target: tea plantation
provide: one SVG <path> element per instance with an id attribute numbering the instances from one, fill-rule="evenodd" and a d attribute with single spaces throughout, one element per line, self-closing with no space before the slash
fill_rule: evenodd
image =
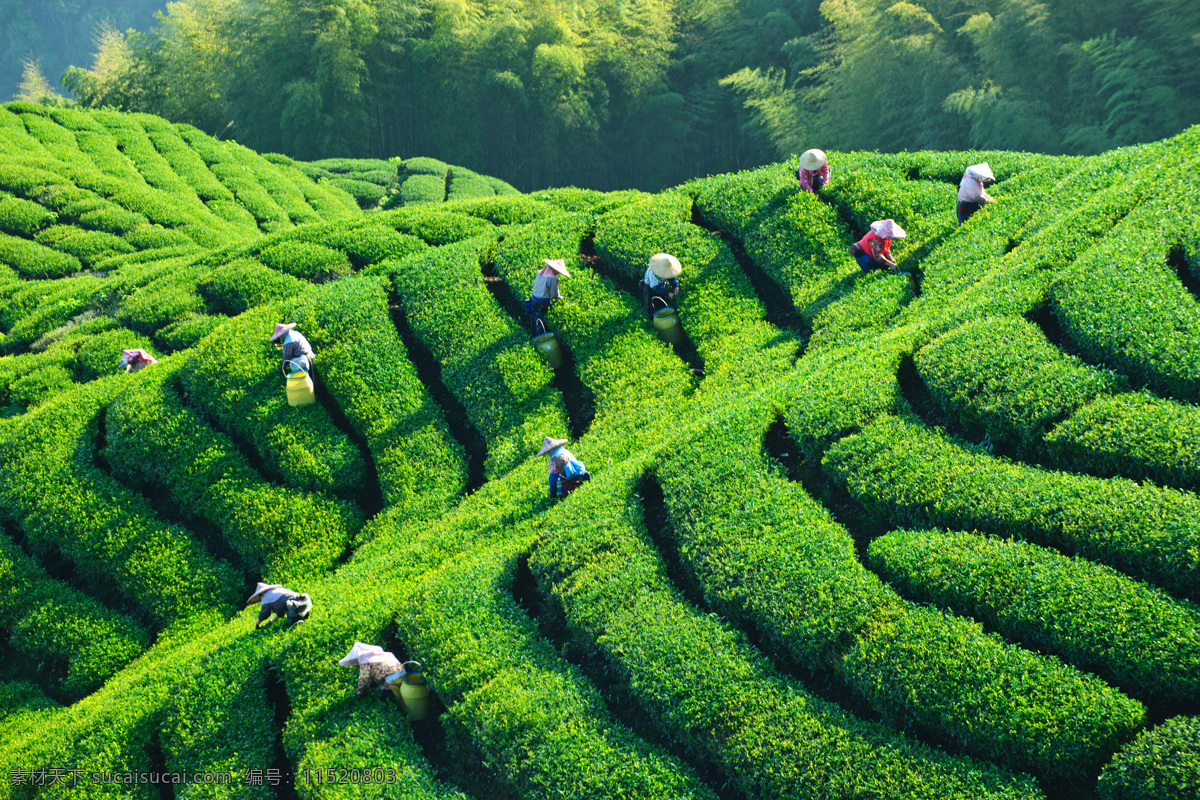
<path id="1" fill-rule="evenodd" d="M 521 195 L 501 182 L 427 158 L 304 163 L 251 151 L 156 117 L 11 104 L 0 108 L 0 571 L 0 798 L 689 798 L 1168 799 L 1200 797 L 1200 179 L 1200 131 L 1087 159 L 998 152 L 832 155 L 833 178 L 820 197 L 797 191 L 794 162 L 697 180 L 661 194 L 556 189 Z M 357 639 L 420 661 L 438 698 L 438 719 L 412 723 L 394 701 L 354 697 L 356 671 L 336 664 Z M 662 250 L 683 261 L 682 346 L 660 342 L 634 291 L 650 256 Z M 553 371 L 530 345 L 521 303 L 543 258 L 565 258 L 571 273 L 547 318 L 568 355 Z M 270 334 L 274 322 L 295 322 L 314 344 L 318 403 L 289 407 Z M 534 455 L 546 435 L 568 439 L 595 479 L 562 501 L 547 498 L 545 460 Z M 254 630 L 257 607 L 243 607 L 258 579 L 312 594 L 311 619 Z M 859 272 L 848 245 L 885 216 L 909 231 L 893 250 L 907 276 Z M 963 167 L 984 159 L 996 171 L 995 202 L 959 227 L 953 205 Z M 229 782 L 117 783 L 105 775 L 201 776 L 229 772 Z M 159 363 L 134 374 L 116 370 L 122 348 L 147 348 Z"/>

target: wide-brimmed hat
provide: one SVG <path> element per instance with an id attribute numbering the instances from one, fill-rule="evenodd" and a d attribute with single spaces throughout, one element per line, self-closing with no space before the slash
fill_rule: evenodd
<path id="1" fill-rule="evenodd" d="M 121 359 L 117 367 L 124 366 L 135 361 L 141 361 L 147 364 L 157 364 L 157 360 L 142 348 L 136 348 L 123 350 Z"/>
<path id="2" fill-rule="evenodd" d="M 276 322 L 274 331 L 267 341 L 274 342 L 289 331 L 296 327 L 296 323 L 289 323 L 285 324 Z"/>
<path id="3" fill-rule="evenodd" d="M 681 274 L 682 268 L 680 261 L 674 256 L 666 253 L 658 253 L 651 257 L 649 261 L 649 268 L 652 273 L 658 277 L 664 279 L 674 278 Z"/>
<path id="4" fill-rule="evenodd" d="M 366 664 L 394 662 L 399 666 L 399 660 L 390 651 L 385 651 L 379 646 L 355 641 L 354 645 L 346 656 L 339 660 L 338 664 L 342 666 L 353 666 Z"/>
<path id="5" fill-rule="evenodd" d="M 870 226 L 870 230 L 878 236 L 884 239 L 896 239 L 905 238 L 906 234 L 902 227 L 889 218 L 884 220 L 873 222 Z"/>
<path id="6" fill-rule="evenodd" d="M 967 167 L 966 172 L 970 175 L 981 181 L 994 181 L 995 177 L 987 162 L 983 162 Z"/>
<path id="7" fill-rule="evenodd" d="M 247 605 L 253 603 L 257 599 L 261 600 L 261 596 L 269 590 L 283 588 L 281 584 L 269 584 L 260 581 L 258 582 L 255 590 L 247 601 Z"/>
<path id="8" fill-rule="evenodd" d="M 799 162 L 801 168 L 811 171 L 819 169 L 828 161 L 826 155 L 822 150 L 813 148 L 808 150 L 801 154 Z"/>
<path id="9" fill-rule="evenodd" d="M 564 259 L 544 259 L 544 265 L 565 277 L 570 277 L 569 273 L 566 267 Z"/>
<path id="10" fill-rule="evenodd" d="M 550 437 L 545 437 L 542 447 L 537 454 L 538 456 L 547 454 L 556 448 L 567 443 L 568 440 L 564 439 L 554 439 Z"/>

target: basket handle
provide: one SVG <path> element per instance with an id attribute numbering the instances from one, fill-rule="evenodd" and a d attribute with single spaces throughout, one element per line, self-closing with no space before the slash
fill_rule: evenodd
<path id="1" fill-rule="evenodd" d="M 670 307 L 664 299 L 659 296 L 655 295 L 651 297 L 651 305 L 653 310 L 653 304 L 655 300 L 660 301 L 665 309 Z"/>
<path id="2" fill-rule="evenodd" d="M 540 324 L 543 330 L 543 334 L 547 333 L 548 331 L 547 327 L 544 321 L 540 317 L 535 319 L 535 323 Z"/>
<path id="3" fill-rule="evenodd" d="M 284 361 L 283 366 L 285 370 L 285 376 L 286 374 L 286 366 L 289 364 L 295 364 L 299 365 L 301 363 L 293 359 L 288 359 Z M 298 371 L 305 372 L 305 374 L 308 374 L 306 370 L 301 366 L 297 366 L 295 369 Z"/>
<path id="4" fill-rule="evenodd" d="M 414 660 L 410 660 L 401 663 L 401 669 L 405 670 L 405 672 L 421 672 L 421 666 L 420 662 Z M 410 664 L 416 665 L 416 669 L 411 671 L 404 669 Z"/>

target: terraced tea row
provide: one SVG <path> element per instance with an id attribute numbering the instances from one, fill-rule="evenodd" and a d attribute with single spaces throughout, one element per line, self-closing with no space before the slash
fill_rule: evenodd
<path id="1" fill-rule="evenodd" d="M 15 256 L 0 243 L 0 489 L 0 760 L 6 768 L 169 771 L 282 769 L 283 786 L 230 785 L 224 797 L 356 797 L 378 789 L 311 781 L 326 768 L 380 768 L 404 797 L 1089 797 L 1186 798 L 1198 788 L 1195 688 L 1200 680 L 1194 393 L 1187 382 L 1195 300 L 1185 286 L 1197 253 L 1186 218 L 1197 134 L 1084 160 L 1002 153 L 833 154 L 834 176 L 819 196 L 796 190 L 792 163 L 696 181 L 658 195 L 561 189 L 511 196 L 500 183 L 430 159 L 301 163 L 249 151 L 149 117 L 15 105 L 0 113 L 0 226 Z M 335 662 L 358 640 L 419 660 L 445 711 L 433 722 L 410 722 L 390 704 L 353 696 L 354 674 Z M 650 255 L 667 251 L 682 261 L 681 344 L 663 344 L 643 310 L 638 285 Z M 530 348 L 521 304 L 543 259 L 563 259 L 570 273 L 545 318 L 568 356 L 557 374 Z M 289 407 L 269 332 L 277 321 L 295 322 L 314 345 L 315 405 Z M 315 600 L 309 621 L 254 630 L 254 612 L 236 610 L 256 580 L 285 583 Z M 859 273 L 848 244 L 885 216 L 910 232 L 895 254 L 912 277 Z M 594 479 L 563 500 L 549 501 L 538 446 L 566 434 Z M 965 164 L 988 159 L 1000 179 L 994 204 L 957 226 L 953 185 Z M 142 346 L 159 359 L 141 373 L 113 374 L 121 349 Z M 1170 317 L 1107 310 L 1111 291 L 1135 305 L 1151 295 Z M 156 797 L 152 786 L 80 788 L 87 795 Z M 1123 265 L 1121 279 L 1096 280 L 1097 263 Z M 0 797 L 31 797 L 33 785 L 10 781 Z M 20 666 L 34 656 L 49 659 L 41 675 Z"/>

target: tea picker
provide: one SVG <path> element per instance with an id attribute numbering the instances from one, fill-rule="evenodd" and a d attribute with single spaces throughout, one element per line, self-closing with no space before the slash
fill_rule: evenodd
<path id="1" fill-rule="evenodd" d="M 682 271 L 682 265 L 674 255 L 659 253 L 651 257 L 642 282 L 643 305 L 647 313 L 652 314 L 664 308 L 672 308 L 680 289 L 679 275 Z"/>
<path id="2" fill-rule="evenodd" d="M 564 497 L 584 483 L 591 480 L 591 475 L 580 461 L 564 447 L 568 440 L 545 437 L 542 447 L 536 455 L 548 455 L 549 485 L 550 498 Z"/>
<path id="3" fill-rule="evenodd" d="M 389 681 L 397 681 L 402 677 L 404 670 L 398 658 L 393 654 L 377 646 L 356 641 L 350 652 L 337 662 L 342 666 L 358 666 L 359 672 L 355 695 L 360 697 L 373 688 L 380 687 L 380 697 L 385 697 L 389 687 Z"/>
<path id="4" fill-rule="evenodd" d="M 299 332 L 294 330 L 296 323 L 276 323 L 274 332 L 267 340 L 282 345 L 282 370 L 287 380 L 287 398 L 290 406 L 302 406 L 312 404 L 315 400 L 315 393 L 311 375 L 313 367 L 313 350 L 307 339 Z"/>
<path id="5" fill-rule="evenodd" d="M 118 364 L 118 369 L 123 368 L 127 372 L 137 372 L 147 366 L 158 363 L 157 360 L 142 348 L 136 348 L 134 349 L 127 349 L 122 351 L 122 356 Z"/>
<path id="6" fill-rule="evenodd" d="M 301 594 L 285 588 L 281 585 L 258 582 L 254 592 L 247 601 L 247 606 L 259 603 L 261 607 L 256 626 L 256 631 L 269 621 L 273 614 L 278 618 L 286 618 L 293 624 L 303 621 L 309 616 L 312 606 L 310 597 L 306 594 Z"/>
<path id="7" fill-rule="evenodd" d="M 987 162 L 984 162 L 967 167 L 960 182 L 957 200 L 956 212 L 959 223 L 963 224 L 985 203 L 993 202 L 994 198 L 988 195 L 984 187 L 984 183 L 996 180 Z"/>
<path id="8" fill-rule="evenodd" d="M 559 290 L 559 277 L 570 277 L 564 259 L 543 259 L 544 266 L 536 272 L 531 296 L 526 300 L 526 310 L 530 317 L 531 335 L 535 336 L 546 332 L 545 317 L 553 301 L 564 299 Z"/>
<path id="9" fill-rule="evenodd" d="M 829 182 L 830 171 L 826 154 L 820 149 L 809 149 L 800 156 L 797 176 L 801 190 L 815 194 L 819 193 L 822 187 Z"/>
<path id="10" fill-rule="evenodd" d="M 901 273 L 897 264 L 891 254 L 890 247 L 893 240 L 904 238 L 907 233 L 891 218 L 871 223 L 869 232 L 851 246 L 851 253 L 864 273 L 874 269 L 886 269 L 892 274 L 900 274 L 911 278 L 911 273 Z"/>
<path id="11" fill-rule="evenodd" d="M 555 334 L 548 329 L 545 317 L 553 301 L 564 299 L 559 291 L 559 277 L 570 277 L 563 259 L 543 259 L 544 266 L 535 275 L 533 290 L 530 297 L 525 301 L 526 311 L 529 315 L 531 332 L 534 347 L 554 370 L 563 365 L 563 356 Z"/>

